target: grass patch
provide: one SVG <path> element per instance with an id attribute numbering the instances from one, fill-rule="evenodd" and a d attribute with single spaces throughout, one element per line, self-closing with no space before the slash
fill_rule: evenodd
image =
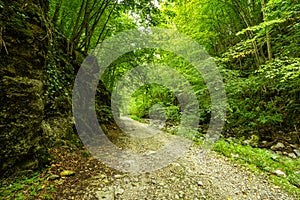
<path id="1" fill-rule="evenodd" d="M 214 151 L 215 151 L 227 157 L 232 161 L 247 167 L 254 171 L 258 172 L 262 172 L 268 176 L 273 183 L 281 187 L 287 191 L 292 194 L 296 194 L 300 195 L 300 159 L 293 159 L 273 153 L 271 150 L 258 148 L 254 148 L 249 145 L 244 145 L 240 144 L 240 141 L 236 139 L 229 142 L 222 140 L 217 141 L 214 146 Z M 286 176 L 278 176 L 273 172 L 276 170 L 280 170 L 286 174 Z"/>
<path id="2" fill-rule="evenodd" d="M 139 117 L 135 115 L 130 115 L 130 118 L 137 121 L 142 122 L 144 121 Z"/>

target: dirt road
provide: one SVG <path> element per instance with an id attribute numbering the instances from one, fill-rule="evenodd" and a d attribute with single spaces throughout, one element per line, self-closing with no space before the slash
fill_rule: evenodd
<path id="1" fill-rule="evenodd" d="M 228 161 L 226 158 L 219 155 L 212 151 L 207 152 L 203 155 L 203 151 L 198 145 L 187 143 L 187 151 L 177 159 L 173 160 L 165 166 L 154 171 L 138 174 L 140 171 L 136 173 L 120 173 L 110 177 L 103 173 L 96 176 L 88 180 L 88 186 L 87 191 L 82 198 L 87 199 L 123 199 L 127 200 L 140 199 L 216 199 L 234 199 L 238 200 L 245 199 L 251 200 L 258 199 L 272 199 L 277 200 L 298 199 L 281 190 L 278 186 L 270 184 L 267 179 L 261 175 L 256 174 Z M 123 117 L 123 128 L 126 133 L 117 140 L 116 145 L 132 153 L 149 154 L 157 152 L 171 141 L 176 140 L 176 136 L 173 136 L 148 125 Z M 137 168 L 139 171 L 143 168 Z M 149 160 L 146 162 L 151 163 Z"/>

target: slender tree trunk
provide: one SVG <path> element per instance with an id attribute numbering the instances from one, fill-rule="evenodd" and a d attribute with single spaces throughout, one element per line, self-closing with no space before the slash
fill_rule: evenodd
<path id="1" fill-rule="evenodd" d="M 74 29 L 73 27 L 72 33 L 70 37 L 70 40 L 73 41 L 74 41 L 74 40 L 76 36 L 77 31 L 79 26 L 79 24 L 83 10 L 84 6 L 86 1 L 84 0 L 83 0 L 81 5 L 80 8 L 75 24 Z M 71 45 L 68 45 L 67 51 L 70 52 L 72 52 L 73 48 L 73 44 L 71 41 Z"/>
<path id="2" fill-rule="evenodd" d="M 247 28 L 248 28 L 254 25 L 250 17 L 248 16 L 250 15 L 245 13 L 247 12 L 244 12 L 244 9 L 242 5 L 240 5 L 240 2 L 236 0 L 233 0 L 233 5 L 235 5 L 239 14 L 240 19 L 243 21 Z M 258 68 L 261 63 L 260 55 L 259 53 L 259 49 L 258 49 L 256 41 L 252 41 L 252 44 L 254 51 L 256 65 Z M 246 33 L 249 39 L 255 38 L 254 37 L 254 35 L 252 31 L 249 31 Z"/>
<path id="3" fill-rule="evenodd" d="M 270 33 L 269 35 L 268 26 L 266 29 L 266 38 L 267 48 L 268 56 L 268 60 L 271 60 L 272 58 L 271 44 L 270 39 Z M 266 21 L 266 14 L 264 9 L 265 7 L 265 0 L 261 0 L 262 11 L 263 15 L 263 20 Z"/>
<path id="4" fill-rule="evenodd" d="M 62 0 L 60 0 L 56 3 L 55 10 L 52 20 L 53 24 L 56 24 L 59 16 L 60 10 L 62 4 Z"/>
<path id="5" fill-rule="evenodd" d="M 81 47 L 79 48 L 85 48 L 85 51 L 87 51 L 89 47 L 90 43 L 90 41 L 95 30 L 104 12 L 108 5 L 109 1 L 105 4 L 105 0 L 104 2 L 103 0 L 98 10 L 91 16 L 91 20 L 94 19 L 94 21 L 90 29 L 91 30 L 88 30 L 86 35 L 85 37 L 79 46 Z"/>
<path id="6" fill-rule="evenodd" d="M 101 36 L 102 36 L 106 27 L 106 25 L 107 25 L 112 13 L 113 13 L 113 9 L 114 11 L 116 4 L 117 6 L 117 0 L 114 4 L 114 6 L 111 10 L 109 14 L 103 27 L 99 36 L 98 37 L 96 44 L 97 46 L 100 42 Z M 106 34 L 104 36 L 108 33 L 106 31 Z"/>

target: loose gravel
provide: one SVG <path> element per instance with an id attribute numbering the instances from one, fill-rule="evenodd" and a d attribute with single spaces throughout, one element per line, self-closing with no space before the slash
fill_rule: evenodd
<path id="1" fill-rule="evenodd" d="M 263 199 L 274 200 L 288 200 L 299 199 L 295 196 L 293 196 L 284 191 L 279 187 L 269 183 L 268 179 L 264 175 L 251 172 L 243 167 L 232 163 L 225 157 L 208 150 L 205 151 L 193 143 L 184 155 L 170 163 L 166 166 L 157 170 L 140 174 L 136 173 L 118 173 L 113 176 L 107 176 L 104 172 L 84 181 L 88 184 L 86 190 L 80 199 L 118 199 L 122 200 L 161 199 L 193 199 L 195 200 L 200 199 L 251 200 Z M 126 126 L 126 132 L 129 132 L 128 137 L 122 136 L 118 145 L 126 149 L 130 149 L 136 152 L 147 152 L 147 149 L 152 151 L 163 145 L 167 140 L 166 138 L 170 139 L 170 135 L 165 133 L 160 133 L 160 139 L 148 139 L 143 143 L 135 141 L 142 139 L 141 135 L 136 139 L 131 136 L 135 133 L 141 134 L 142 132 L 149 133 L 149 130 L 153 131 L 153 127 L 125 118 L 124 119 Z"/>

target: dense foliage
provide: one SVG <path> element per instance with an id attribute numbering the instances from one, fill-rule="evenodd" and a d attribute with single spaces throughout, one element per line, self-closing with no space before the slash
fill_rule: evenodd
<path id="1" fill-rule="evenodd" d="M 262 0 L 200 1 L 193 0 L 189 1 L 168 1 L 160 2 L 158 9 L 149 10 L 147 24 L 136 23 L 136 27 L 145 27 L 158 26 L 176 29 L 197 41 L 214 57 L 226 85 L 228 104 L 226 124 L 223 135 L 230 136 L 249 137 L 253 135 L 259 136 L 260 140 L 274 141 L 279 139 L 294 143 L 299 143 L 300 107 L 300 71 L 299 52 L 300 7 L 297 1 L 272 0 L 268 1 Z M 132 68 L 149 63 L 164 64 L 179 71 L 190 83 L 198 97 L 200 110 L 200 127 L 206 127 L 209 121 L 211 108 L 209 94 L 201 75 L 188 63 L 183 59 L 171 53 L 158 50 L 149 49 L 137 52 L 133 52 L 117 60 L 107 71 L 103 80 L 111 92 L 120 78 Z M 180 106 L 174 95 L 169 89 L 161 86 L 151 84 L 139 88 L 132 97 L 129 114 L 139 117 L 148 117 L 153 105 L 161 105 L 153 107 L 159 109 L 165 108 L 167 121 L 177 124 L 180 119 Z"/>
<path id="2" fill-rule="evenodd" d="M 279 139 L 294 143 L 299 143 L 300 83 L 299 37 L 300 21 L 300 7 L 296 0 L 262 0 L 198 1 L 194 0 L 186 1 L 97 1 L 89 0 L 70 2 L 63 0 L 52 0 L 50 4 L 50 11 L 51 21 L 67 38 L 66 51 L 72 57 L 76 59 L 76 54 L 73 49 L 88 53 L 106 38 L 122 31 L 134 28 L 145 29 L 156 26 L 175 29 L 187 35 L 206 48 L 208 53 L 214 57 L 225 83 L 228 103 L 226 124 L 223 132 L 225 136 L 249 137 L 256 134 L 262 140 L 273 141 Z M 193 66 L 177 55 L 157 49 L 146 49 L 127 53 L 111 64 L 101 79 L 111 93 L 121 77 L 134 68 L 140 66 L 164 64 L 178 71 L 190 82 L 198 99 L 200 111 L 199 118 L 199 130 L 205 131 L 209 123 L 211 114 L 210 95 L 203 79 Z M 139 118 L 147 118 L 154 111 L 165 113 L 165 117 L 168 123 L 176 124 L 180 123 L 181 111 L 180 104 L 173 91 L 158 84 L 146 84 L 133 93 L 128 110 L 123 112 Z M 52 74 L 52 78 L 62 81 L 59 75 Z M 130 93 L 130 84 L 128 88 L 123 88 L 123 93 Z M 134 81 L 142 82 L 143 78 L 137 76 Z"/>

